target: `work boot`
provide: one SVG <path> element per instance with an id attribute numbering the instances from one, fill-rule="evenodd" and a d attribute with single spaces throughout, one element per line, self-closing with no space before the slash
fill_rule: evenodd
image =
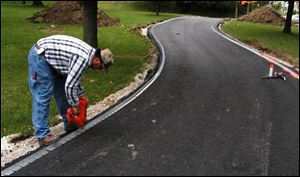
<path id="1" fill-rule="evenodd" d="M 39 139 L 38 138 L 39 145 L 42 146 L 44 145 L 47 146 L 57 141 L 58 139 L 58 137 L 53 135 L 49 135 L 43 138 Z"/>
<path id="2" fill-rule="evenodd" d="M 67 134 L 68 134 L 78 129 L 78 127 L 71 123 L 69 123 L 64 129 Z"/>

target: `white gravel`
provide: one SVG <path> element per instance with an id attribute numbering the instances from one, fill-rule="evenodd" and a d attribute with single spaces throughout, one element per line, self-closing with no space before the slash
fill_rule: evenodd
<path id="1" fill-rule="evenodd" d="M 91 119 L 98 114 L 104 111 L 113 105 L 119 100 L 124 97 L 128 95 L 135 90 L 143 83 L 148 71 L 155 68 L 157 61 L 157 55 L 153 50 L 149 58 L 150 63 L 146 65 L 146 68 L 143 73 L 140 73 L 135 76 L 134 81 L 129 84 L 129 85 L 113 94 L 110 95 L 103 100 L 94 105 L 89 106 L 87 112 L 87 120 Z M 33 136 L 21 141 L 14 143 L 10 143 L 11 139 L 19 135 L 20 134 L 14 134 L 1 138 L 1 166 L 4 167 L 8 163 L 20 157 L 25 155 L 30 152 L 37 149 L 39 145 L 35 137 Z M 50 128 L 53 135 L 62 135 L 64 132 L 63 122 L 59 124 Z M 147 31 L 148 27 L 141 29 L 141 34 L 147 37 Z"/>

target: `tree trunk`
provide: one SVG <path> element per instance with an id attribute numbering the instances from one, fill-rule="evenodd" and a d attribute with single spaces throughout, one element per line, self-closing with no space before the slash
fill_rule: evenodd
<path id="1" fill-rule="evenodd" d="M 249 14 L 250 4 L 248 1 L 247 6 L 247 14 Z"/>
<path id="2" fill-rule="evenodd" d="M 286 33 L 291 34 L 292 18 L 294 6 L 294 1 L 287 1 L 289 2 L 287 14 L 285 22 L 285 27 L 284 25 L 283 33 Z"/>
<path id="3" fill-rule="evenodd" d="M 160 2 L 156 2 L 155 9 L 157 17 L 158 15 L 159 17 L 160 7 Z"/>
<path id="4" fill-rule="evenodd" d="M 38 1 L 34 0 L 32 4 L 32 6 L 43 6 L 43 5 L 42 1 Z"/>
<path id="5" fill-rule="evenodd" d="M 95 48 L 98 47 L 97 32 L 97 1 L 82 1 L 83 11 L 84 11 L 83 18 L 83 35 L 84 41 L 90 45 Z"/>
<path id="6" fill-rule="evenodd" d="M 269 4 L 270 1 L 258 1 L 256 2 L 260 5 L 258 6 L 261 7 Z"/>
<path id="7" fill-rule="evenodd" d="M 234 3 L 236 4 L 235 9 L 235 18 L 239 17 L 238 16 L 238 4 L 239 6 L 238 2 Z"/>

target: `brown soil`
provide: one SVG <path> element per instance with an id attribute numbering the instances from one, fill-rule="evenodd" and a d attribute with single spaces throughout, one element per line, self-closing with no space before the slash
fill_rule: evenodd
<path id="1" fill-rule="evenodd" d="M 241 16 L 239 19 L 241 21 L 247 21 L 257 23 L 265 23 L 278 25 L 282 25 L 285 23 L 285 19 L 278 13 L 271 8 L 272 7 L 265 6 L 257 9 L 256 9 L 252 12 L 246 15 Z"/>
<path id="2" fill-rule="evenodd" d="M 27 19 L 35 23 L 41 23 L 64 24 L 75 24 L 82 25 L 83 23 L 83 10 L 80 6 L 76 1 L 59 1 L 48 8 L 36 13 L 34 13 L 32 17 L 28 18 Z M 108 16 L 104 11 L 99 11 L 97 17 L 97 25 L 100 26 L 108 26 L 119 25 L 120 22 L 119 19 L 114 19 Z"/>

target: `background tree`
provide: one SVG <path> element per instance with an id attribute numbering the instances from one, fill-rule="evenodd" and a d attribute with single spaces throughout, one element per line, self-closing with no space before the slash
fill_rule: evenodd
<path id="1" fill-rule="evenodd" d="M 84 41 L 90 45 L 95 48 L 98 47 L 97 32 L 97 1 L 81 1 L 81 4 L 83 8 L 83 37 Z"/>
<path id="2" fill-rule="evenodd" d="M 258 6 L 261 7 L 269 4 L 271 2 L 269 1 L 258 1 L 256 2 L 260 5 Z"/>
<path id="3" fill-rule="evenodd" d="M 283 33 L 286 33 L 291 34 L 292 18 L 294 6 L 294 1 L 288 1 L 288 9 L 286 17 L 285 24 L 283 31 Z"/>
<path id="4" fill-rule="evenodd" d="M 32 6 L 43 6 L 43 5 L 42 1 L 40 1 L 34 0 L 32 4 Z"/>
<path id="5" fill-rule="evenodd" d="M 158 14 L 164 9 L 166 9 L 170 11 L 173 11 L 173 9 L 174 8 L 170 7 L 171 2 L 169 1 L 146 1 L 146 5 L 148 6 L 150 10 L 155 12 L 156 15 L 160 15 Z"/>
<path id="6" fill-rule="evenodd" d="M 176 1 L 176 7 L 180 13 L 189 13 L 206 16 L 219 16 L 217 17 L 224 16 L 234 16 L 235 6 L 235 1 Z"/>
<path id="7" fill-rule="evenodd" d="M 236 1 L 235 6 L 235 18 L 239 17 L 238 16 L 238 13 L 239 1 Z"/>
<path id="8" fill-rule="evenodd" d="M 161 9 L 160 10 L 161 6 L 161 1 L 153 1 L 155 2 L 154 6 L 155 8 L 155 12 L 158 17 L 159 15 L 159 13 Z"/>

